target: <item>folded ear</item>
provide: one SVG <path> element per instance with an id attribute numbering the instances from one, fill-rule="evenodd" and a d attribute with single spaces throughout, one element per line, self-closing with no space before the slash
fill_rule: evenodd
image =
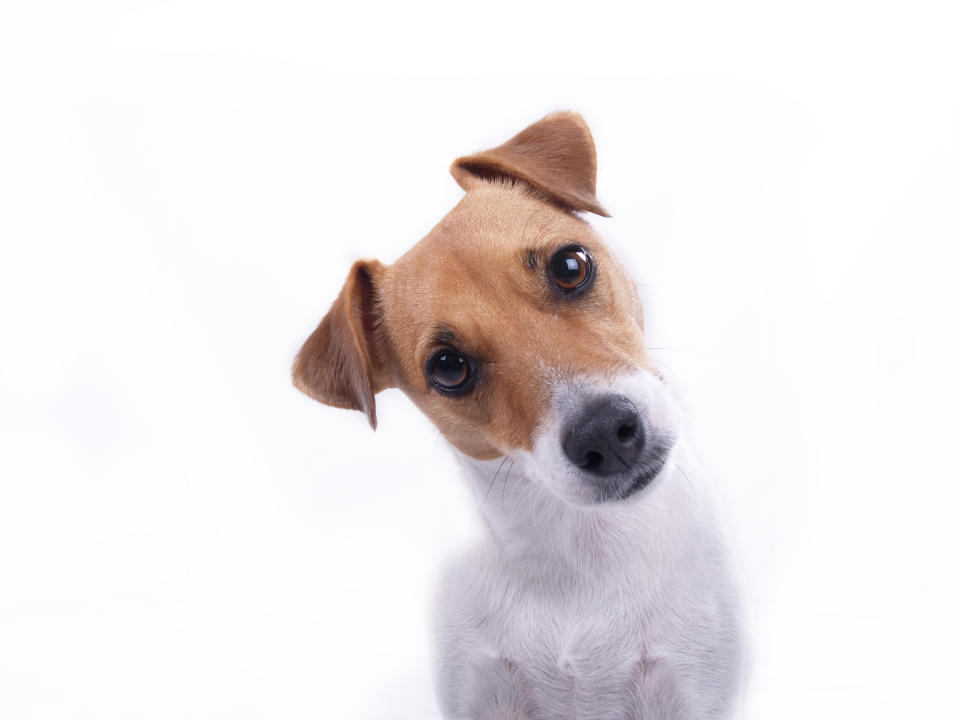
<path id="1" fill-rule="evenodd" d="M 589 128 L 578 112 L 565 111 L 553 113 L 523 130 L 504 144 L 487 151 L 457 159 L 451 167 L 451 174 L 466 191 L 475 186 L 478 181 L 508 177 L 520 180 L 539 190 L 567 209 L 592 212 L 604 216 L 610 216 L 595 197 L 597 168 L 595 147 Z"/>
<path id="2" fill-rule="evenodd" d="M 384 265 L 375 260 L 355 262 L 339 295 L 317 328 L 306 341 L 296 357 L 292 371 L 293 383 L 301 391 L 320 402 L 337 407 L 361 410 L 366 414 L 372 428 L 376 428 L 375 394 L 387 386 L 386 374 L 378 352 L 377 334 L 378 318 L 376 283 Z"/>

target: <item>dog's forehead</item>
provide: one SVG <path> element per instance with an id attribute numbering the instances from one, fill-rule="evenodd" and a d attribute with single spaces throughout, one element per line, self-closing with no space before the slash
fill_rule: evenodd
<path id="1" fill-rule="evenodd" d="M 584 220 L 522 192 L 506 187 L 492 185 L 487 188 L 471 191 L 427 235 L 396 262 L 393 269 L 408 282 L 427 283 L 432 279 L 439 281 L 454 278 L 469 284 L 474 277 L 481 276 L 487 283 L 493 278 L 521 272 L 529 259 L 526 253 L 565 244 L 583 242 L 589 238 L 595 245 L 599 240 Z"/>

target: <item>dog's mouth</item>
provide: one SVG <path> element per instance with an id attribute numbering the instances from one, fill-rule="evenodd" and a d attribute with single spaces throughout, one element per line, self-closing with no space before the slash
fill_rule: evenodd
<path id="1" fill-rule="evenodd" d="M 662 471 L 666 463 L 666 453 L 658 455 L 654 462 L 641 469 L 631 483 L 621 495 L 622 500 L 626 498 L 648 486 Z"/>
<path id="2" fill-rule="evenodd" d="M 649 453 L 649 457 L 644 459 L 632 476 L 628 476 L 627 480 L 618 488 L 614 490 L 601 501 L 618 500 L 625 500 L 648 487 L 656 480 L 663 470 L 668 460 L 670 446 L 655 449 Z"/>

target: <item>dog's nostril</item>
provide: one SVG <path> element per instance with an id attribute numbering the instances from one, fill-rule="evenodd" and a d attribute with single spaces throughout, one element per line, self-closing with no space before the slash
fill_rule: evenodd
<path id="1" fill-rule="evenodd" d="M 624 444 L 634 440 L 637 438 L 637 425 L 632 423 L 627 423 L 620 426 L 617 430 L 617 437 L 620 442 Z"/>
<path id="2" fill-rule="evenodd" d="M 602 466 L 604 459 L 601 453 L 594 451 L 588 451 L 585 456 L 585 460 L 581 467 L 587 470 L 594 470 Z"/>
<path id="3" fill-rule="evenodd" d="M 634 403 L 628 397 L 617 395 L 604 395 L 596 398 L 584 405 L 580 412 L 570 418 L 569 424 L 564 428 L 561 441 L 563 451 L 572 464 L 586 473 L 599 477 L 610 476 L 623 473 L 633 467 L 642 453 L 644 445 L 644 430 L 641 415 Z"/>

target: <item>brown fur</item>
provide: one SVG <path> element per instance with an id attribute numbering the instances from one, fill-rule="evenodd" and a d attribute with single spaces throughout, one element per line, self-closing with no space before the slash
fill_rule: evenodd
<path id="1" fill-rule="evenodd" d="M 464 198 L 428 235 L 390 267 L 374 261 L 356 263 L 333 307 L 299 352 L 293 371 L 295 385 L 312 397 L 330 405 L 364 410 L 375 427 L 374 394 L 385 387 L 399 387 L 418 405 L 456 448 L 473 457 L 486 460 L 516 449 L 531 449 L 535 429 L 548 403 L 551 382 L 580 375 L 631 369 L 638 361 L 648 366 L 642 335 L 641 310 L 633 282 L 591 227 L 571 210 L 603 211 L 593 196 L 596 166 L 592 137 L 578 114 L 552 114 L 497 149 L 471 157 L 495 159 L 496 174 L 461 180 L 477 166 L 470 157 L 454 163 L 454 173 L 468 191 Z M 573 299 L 557 293 L 547 278 L 547 265 L 554 252 L 570 244 L 584 245 L 596 260 L 596 279 L 589 291 Z M 425 368 L 434 351 L 450 346 L 472 358 L 479 374 L 475 388 L 464 396 L 450 397 L 435 390 L 428 381 Z"/>

